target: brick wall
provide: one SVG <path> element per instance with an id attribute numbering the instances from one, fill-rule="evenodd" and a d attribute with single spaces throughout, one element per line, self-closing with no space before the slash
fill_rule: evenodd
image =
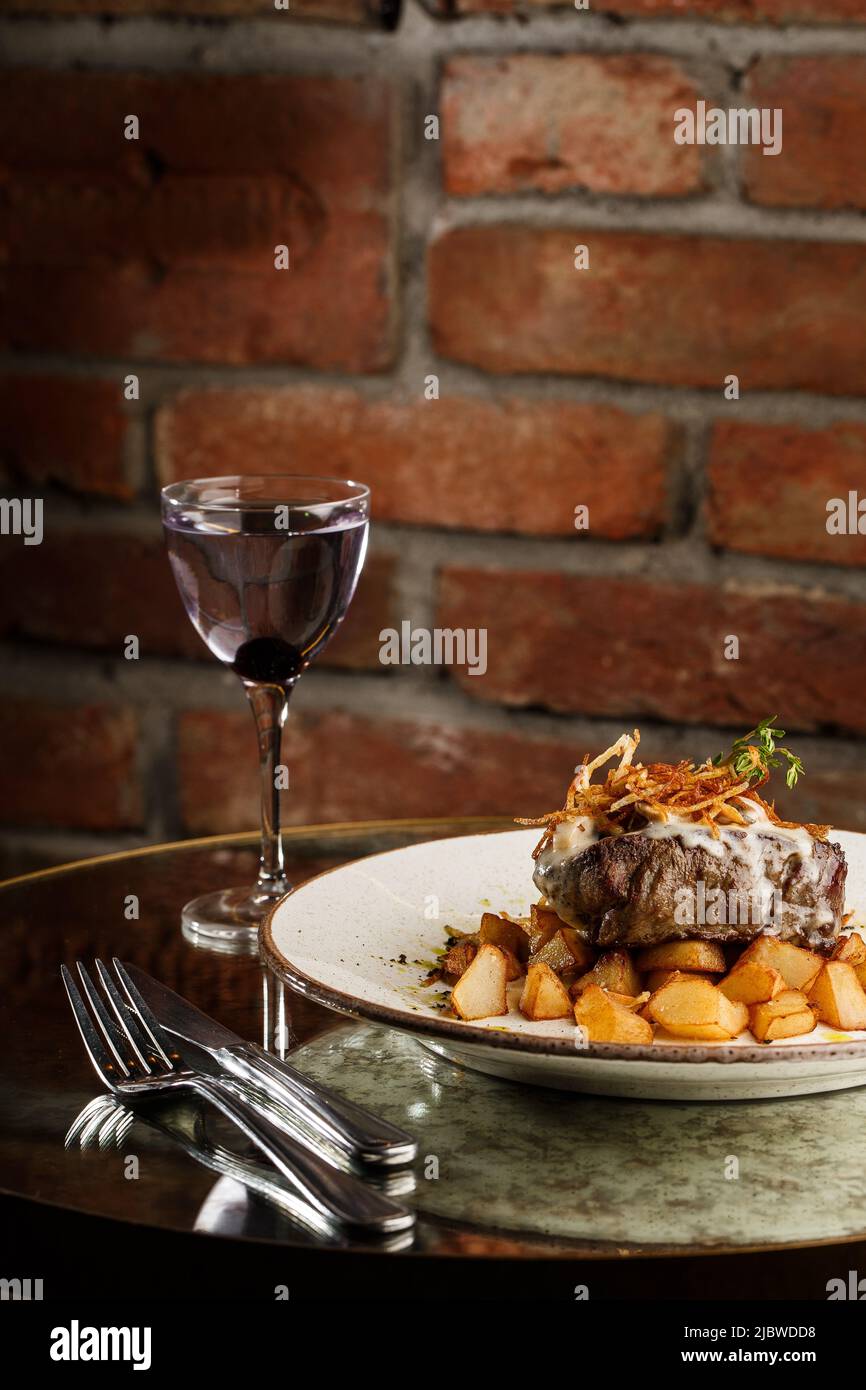
<path id="1" fill-rule="evenodd" d="M 7 494 L 45 499 L 43 544 L 0 536 L 5 868 L 10 869 L 149 840 L 255 826 L 257 813 L 252 725 L 235 678 L 213 664 L 183 615 L 162 550 L 158 486 L 179 476 L 286 469 L 358 476 L 374 485 L 372 555 L 344 630 L 297 691 L 287 737 L 286 822 L 424 814 L 544 811 L 557 802 L 575 758 L 640 722 L 649 756 L 706 755 L 767 713 L 794 729 L 808 770 L 792 810 L 866 830 L 866 535 L 827 533 L 826 502 L 866 486 L 866 0 L 592 0 L 590 11 L 533 0 L 458 0 L 400 5 L 359 0 L 293 0 L 288 13 L 260 0 L 6 0 L 0 28 L 6 303 L 0 406 Z M 487 629 L 488 671 L 381 665 L 379 630 L 402 622 Z M 673 110 L 698 103 L 783 109 L 783 153 L 673 142 Z M 291 246 L 291 272 L 274 270 L 274 245 Z M 140 140 L 122 138 L 126 115 L 139 117 Z M 129 634 L 140 638 L 140 660 L 122 656 Z M 589 248 L 589 270 L 574 267 L 577 245 Z M 739 637 L 739 660 L 725 659 L 727 636 Z M 139 399 L 124 399 L 128 375 L 139 378 Z M 577 506 L 588 507 L 589 530 L 575 529 Z M 739 377 L 739 400 L 724 396 L 729 375 Z"/>

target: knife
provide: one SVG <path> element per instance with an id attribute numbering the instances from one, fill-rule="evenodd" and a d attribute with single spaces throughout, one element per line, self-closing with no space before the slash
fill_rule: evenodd
<path id="1" fill-rule="evenodd" d="M 351 1159 L 376 1167 L 390 1167 L 412 1163 L 417 1154 L 417 1142 L 408 1134 L 311 1079 L 285 1061 L 275 1057 L 256 1044 L 244 1040 L 135 965 L 114 960 L 121 979 L 126 972 L 160 1026 L 175 1038 L 185 1061 L 191 1061 L 190 1052 L 206 1055 L 217 1068 L 235 1079 L 264 1091 L 290 1110 L 320 1138 Z"/>

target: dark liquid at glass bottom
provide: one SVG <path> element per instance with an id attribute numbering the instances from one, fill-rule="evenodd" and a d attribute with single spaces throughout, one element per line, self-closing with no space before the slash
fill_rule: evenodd
<path id="1" fill-rule="evenodd" d="M 338 527 L 287 534 L 274 530 L 273 513 L 252 513 L 242 517 L 243 530 L 218 528 L 211 517 L 206 526 L 166 525 L 166 538 L 173 571 L 188 615 L 212 652 L 246 681 L 291 684 L 325 645 L 341 621 L 352 598 L 366 550 L 367 521 L 355 518 Z"/>

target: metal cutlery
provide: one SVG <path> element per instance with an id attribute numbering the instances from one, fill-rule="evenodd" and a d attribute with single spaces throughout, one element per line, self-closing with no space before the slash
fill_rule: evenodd
<path id="1" fill-rule="evenodd" d="M 264 1155 L 305 1203 L 329 1224 L 380 1233 L 391 1233 L 408 1229 L 414 1222 L 414 1213 L 336 1167 L 280 1129 L 256 1107 L 238 1097 L 233 1086 L 216 1077 L 198 1073 L 184 1063 L 175 1044 L 151 1015 L 145 1020 L 139 1010 L 135 986 L 124 971 L 125 998 L 103 963 L 95 963 L 104 998 L 81 963 L 77 963 L 81 990 L 66 966 L 61 967 L 62 978 L 81 1037 L 92 1063 L 104 1085 L 130 1107 L 173 1092 L 192 1093 L 207 1100 L 231 1120 Z"/>
<path id="2" fill-rule="evenodd" d="M 378 1168 L 410 1164 L 417 1155 L 417 1144 L 412 1136 L 308 1078 L 283 1059 L 276 1058 L 255 1044 L 244 1040 L 136 966 L 114 959 L 113 964 L 135 1010 L 146 1022 L 148 1017 L 169 1034 L 184 1058 L 199 1067 L 209 1059 L 211 1064 L 244 1083 L 258 1087 L 281 1103 L 326 1143 L 360 1164 Z"/>
<path id="3" fill-rule="evenodd" d="M 163 1103 L 148 1105 L 147 1112 L 133 1113 L 116 1094 L 99 1094 L 84 1106 L 70 1126 L 65 1138 L 65 1148 L 123 1150 L 134 1123 L 142 1123 L 173 1141 L 198 1162 L 218 1175 L 238 1182 L 257 1198 L 277 1208 L 282 1217 L 289 1221 L 298 1234 L 335 1248 L 348 1247 L 349 1239 L 346 1233 L 326 1221 L 304 1201 L 267 1165 L 245 1157 L 221 1144 L 207 1131 L 198 1102 L 180 1105 L 175 1097 Z M 372 1242 L 377 1252 L 396 1252 L 411 1247 L 414 1232 L 410 1229 L 386 1236 L 374 1236 Z"/>
<path id="4" fill-rule="evenodd" d="M 256 1195 L 277 1206 L 282 1213 L 309 1233 L 332 1244 L 345 1244 L 347 1239 L 280 1181 L 277 1174 L 265 1166 L 246 1160 L 210 1139 L 201 1123 L 172 1104 L 165 1107 L 163 1115 L 155 1113 L 156 1107 L 148 1108 L 147 1123 L 176 1142 L 202 1165 L 221 1176 L 234 1178 Z M 134 1114 L 118 1096 L 110 1094 L 94 1098 L 83 1108 L 70 1127 L 65 1138 L 65 1148 L 77 1146 L 84 1150 L 95 1147 L 104 1150 L 114 1147 L 121 1149 L 135 1119 Z"/>

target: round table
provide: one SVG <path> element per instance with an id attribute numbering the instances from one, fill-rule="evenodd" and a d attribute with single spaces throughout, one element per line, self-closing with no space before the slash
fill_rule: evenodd
<path id="1" fill-rule="evenodd" d="M 3 921 L 0 1167 L 8 1250 L 62 1278 L 71 1250 L 88 1259 L 93 1291 L 110 1286 L 121 1250 L 129 1289 L 168 1278 L 165 1295 L 233 1289 L 236 1297 L 268 1296 L 275 1280 L 354 1293 L 368 1277 L 395 1296 L 480 1283 L 494 1296 L 520 1273 L 566 1299 L 584 1285 L 597 1297 L 826 1297 L 826 1281 L 847 1269 L 866 1268 L 866 1184 L 861 1178 L 866 1089 L 782 1101 L 727 1104 L 623 1101 L 532 1089 L 459 1070 L 412 1038 L 338 1016 L 292 994 L 251 955 L 220 954 L 185 941 L 179 928 L 182 904 L 203 891 L 254 877 L 258 837 L 248 834 L 179 842 L 91 859 L 27 874 L 0 885 Z M 287 1038 L 296 1065 L 411 1130 L 420 1140 L 420 1158 L 404 1198 L 419 1211 L 414 1237 L 400 1248 L 382 1249 L 339 1241 L 324 1245 L 285 1214 L 192 1160 L 169 1126 L 138 1113 L 120 1141 L 102 1148 L 63 1143 L 77 1113 L 101 1091 L 79 1040 L 60 980 L 60 964 L 116 956 L 136 963 L 236 1032 L 273 1049 L 275 1037 Z M 295 882 L 354 858 L 427 839 L 505 827 L 509 821 L 474 818 L 299 827 L 284 833 L 288 871 Z"/>

